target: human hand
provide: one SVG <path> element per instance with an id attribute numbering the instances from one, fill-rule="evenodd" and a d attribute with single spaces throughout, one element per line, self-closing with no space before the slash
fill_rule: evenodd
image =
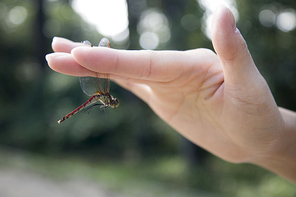
<path id="1" fill-rule="evenodd" d="M 110 73 L 110 78 L 142 99 L 153 109 L 155 113 L 184 136 L 193 142 L 216 155 L 231 162 L 251 162 L 257 158 L 277 149 L 277 141 L 281 137 L 284 126 L 283 120 L 267 84 L 257 69 L 248 51 L 246 43 L 240 33 L 236 28 L 233 16 L 228 9 L 222 7 L 217 10 L 213 19 L 212 30 L 213 45 L 217 54 L 207 49 L 199 49 L 184 51 L 134 51 L 118 50 L 100 47 L 80 47 L 82 43 L 74 43 L 68 40 L 60 38 L 55 38 L 52 44 L 54 53 L 47 56 L 48 64 L 54 70 L 69 75 L 78 76 L 81 66 L 85 69 L 101 73 Z"/>

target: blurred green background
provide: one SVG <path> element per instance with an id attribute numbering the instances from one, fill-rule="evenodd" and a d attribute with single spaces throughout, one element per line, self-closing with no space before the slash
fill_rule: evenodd
<path id="1" fill-rule="evenodd" d="M 110 190 L 130 196 L 191 196 L 296 196 L 296 187 L 287 181 L 259 167 L 246 164 L 235 165 L 225 162 L 190 143 L 156 116 L 148 106 L 131 93 L 111 82 L 111 94 L 120 100 L 121 105 L 116 109 L 109 109 L 107 118 L 99 109 L 93 109 L 86 119 L 86 113 L 79 113 L 60 125 L 56 121 L 87 100 L 87 96 L 82 92 L 77 78 L 56 73 L 47 66 L 44 56 L 52 51 L 50 42 L 54 36 L 64 37 L 79 42 L 87 39 L 96 46 L 104 35 L 95 28 L 94 24 L 87 23 L 73 8 L 74 1 L 60 0 L 0 0 L 0 7 L 0 141 L 0 169 L 14 168 L 27 170 L 57 179 L 67 179 L 76 176 L 104 184 Z M 278 105 L 296 111 L 296 105 L 296 32 L 296 5 L 294 1 L 280 0 L 274 1 L 234 0 L 225 2 L 230 6 L 236 17 L 237 25 L 246 41 L 256 64 L 268 83 Z M 142 49 L 171 50 L 184 50 L 196 48 L 213 48 L 208 33 L 209 22 L 214 6 L 225 1 L 182 0 L 127 0 L 126 5 L 128 23 L 124 32 L 118 35 L 107 35 L 113 48 L 137 50 Z M 98 7 L 94 10 L 113 10 L 113 6 Z M 116 26 L 111 21 L 109 26 Z"/>

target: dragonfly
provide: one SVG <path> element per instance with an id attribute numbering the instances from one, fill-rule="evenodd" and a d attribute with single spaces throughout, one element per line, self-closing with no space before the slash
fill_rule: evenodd
<path id="1" fill-rule="evenodd" d="M 101 105 L 100 109 L 105 111 L 106 114 L 106 108 L 111 107 L 111 108 L 115 108 L 119 106 L 119 101 L 118 99 L 113 97 L 109 92 L 110 88 L 110 81 L 109 74 L 105 74 L 89 71 L 86 76 L 82 73 L 79 74 L 81 75 L 79 78 L 80 84 L 82 91 L 87 95 L 92 97 L 87 100 L 87 101 L 78 107 L 74 110 L 63 117 L 58 121 L 59 124 L 63 122 L 71 117 L 80 111 L 84 109 L 90 109 L 94 106 L 96 105 Z M 99 47 L 109 47 L 110 49 L 110 43 L 108 39 L 106 38 L 102 38 L 98 46 Z M 92 44 L 88 41 L 83 41 L 83 43 L 92 47 Z M 98 101 L 102 102 L 98 104 L 97 103 Z"/>

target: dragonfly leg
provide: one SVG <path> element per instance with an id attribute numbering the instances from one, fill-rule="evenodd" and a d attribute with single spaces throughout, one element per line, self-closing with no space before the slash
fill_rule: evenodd
<path id="1" fill-rule="evenodd" d="M 85 108 L 85 112 L 87 112 L 86 117 L 84 118 L 88 118 L 87 117 L 93 108 L 95 106 L 100 105 L 104 105 L 102 104 L 94 104 L 90 106 L 86 109 Z"/>
<path id="2" fill-rule="evenodd" d="M 106 109 L 108 106 L 109 105 L 104 105 L 99 108 L 103 111 L 104 111 L 104 112 L 107 118 L 107 114 Z"/>

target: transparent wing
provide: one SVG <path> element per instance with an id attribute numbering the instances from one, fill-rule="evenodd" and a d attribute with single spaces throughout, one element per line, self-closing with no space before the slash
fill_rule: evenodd
<path id="1" fill-rule="evenodd" d="M 79 77 L 80 84 L 81 88 L 85 94 L 91 96 L 98 93 L 103 92 L 109 92 L 110 82 L 108 74 L 103 74 L 99 75 L 99 73 L 95 73 L 96 75 L 96 77 L 87 76 L 85 77 Z"/>
<path id="2" fill-rule="evenodd" d="M 85 94 L 91 96 L 98 93 L 103 92 L 109 92 L 110 87 L 110 83 L 109 74 L 103 74 L 89 71 L 88 73 L 86 74 L 90 76 L 85 76 L 85 71 L 84 73 L 80 73 L 81 77 L 79 77 L 80 84 L 81 88 Z M 106 38 L 102 38 L 99 44 L 99 47 L 110 47 L 110 43 L 108 39 Z M 86 41 L 83 42 L 86 44 L 91 45 L 90 42 Z"/>
<path id="3" fill-rule="evenodd" d="M 110 49 L 110 43 L 108 39 L 106 38 L 102 38 L 98 46 L 101 47 L 109 47 Z"/>

